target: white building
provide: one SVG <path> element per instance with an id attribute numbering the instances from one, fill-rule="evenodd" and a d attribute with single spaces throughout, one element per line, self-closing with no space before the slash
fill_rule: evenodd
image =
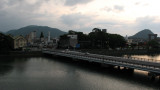
<path id="1" fill-rule="evenodd" d="M 27 36 L 26 34 L 27 43 L 31 44 L 32 45 L 33 45 L 36 39 L 36 31 L 32 31 L 34 32 L 30 32 Z"/>
<path id="2" fill-rule="evenodd" d="M 50 32 L 48 30 L 48 44 L 50 41 Z"/>
<path id="3" fill-rule="evenodd" d="M 78 43 L 77 36 L 78 35 L 68 35 L 69 38 L 70 36 L 69 41 L 69 45 L 75 48 L 77 43 Z"/>

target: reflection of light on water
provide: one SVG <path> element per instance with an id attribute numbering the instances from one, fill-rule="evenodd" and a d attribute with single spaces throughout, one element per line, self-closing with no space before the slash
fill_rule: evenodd
<path id="1" fill-rule="evenodd" d="M 148 59 L 154 59 L 152 57 L 145 55 L 132 55 L 131 57 L 143 58 Z"/>
<path id="2" fill-rule="evenodd" d="M 149 55 L 131 55 L 130 57 L 138 58 L 151 59 L 160 61 L 160 55 L 151 56 Z M 127 57 L 129 55 L 124 55 L 124 57 Z"/>
<path id="3" fill-rule="evenodd" d="M 154 60 L 158 60 L 156 61 L 160 62 L 160 54 L 158 55 L 152 55 L 154 56 L 148 55 L 130 55 L 129 57 L 137 58 L 149 59 Z M 137 70 L 135 68 L 134 72 L 137 74 L 142 74 L 148 76 L 148 72 L 147 71 Z M 124 55 L 124 57 L 128 57 L 128 56 L 129 55 Z"/>
<path id="4" fill-rule="evenodd" d="M 150 79 L 149 81 L 147 77 L 147 72 L 143 71 L 137 70 L 136 69 L 134 73 L 126 74 L 129 72 L 126 72 L 122 67 L 122 70 L 110 69 L 107 68 L 100 70 L 101 68 L 87 68 L 91 66 L 87 64 L 83 66 L 86 66 L 84 67 L 80 65 L 84 63 L 79 63 L 78 66 L 73 64 L 76 64 L 74 63 L 70 64 L 70 62 L 65 62 L 51 58 L 53 59 L 46 58 L 41 58 L 36 57 L 34 58 L 30 58 L 25 60 L 28 62 L 23 63 L 24 68 L 26 69 L 21 69 L 24 71 L 18 72 L 17 73 L 17 65 L 22 65 L 22 63 L 21 59 L 16 60 L 16 62 L 7 64 L 7 65 L 12 66 L 12 70 L 4 69 L 7 72 L 11 72 L 7 74 L 6 74 L 2 77 L 0 77 L 0 85 L 1 89 L 0 90 L 36 90 L 34 89 L 41 90 L 70 90 L 158 90 L 157 87 L 159 88 L 159 83 L 154 83 L 150 83 Z M 22 68 L 20 67 L 18 67 L 18 68 Z"/>
<path id="5" fill-rule="evenodd" d="M 134 72 L 138 74 L 141 74 L 148 75 L 148 72 L 147 71 L 137 70 L 135 68 Z"/>
<path id="6" fill-rule="evenodd" d="M 30 77 L 40 77 L 38 78 L 43 77 L 53 77 L 60 78 L 66 76 L 68 73 L 66 69 L 64 64 L 63 66 L 64 66 L 63 68 L 60 63 L 57 63 L 53 61 L 51 61 L 47 59 L 40 57 L 38 58 L 31 58 L 27 61 L 29 62 L 26 62 L 26 66 L 25 66 L 26 68 L 23 73 L 25 73 L 25 76 Z M 52 65 L 54 64 L 55 66 Z M 16 71 L 15 73 L 17 73 Z"/>

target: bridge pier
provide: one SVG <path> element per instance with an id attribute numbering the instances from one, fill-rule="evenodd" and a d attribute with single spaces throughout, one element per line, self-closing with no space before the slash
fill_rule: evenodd
<path id="1" fill-rule="evenodd" d="M 126 70 L 128 68 L 124 67 L 123 69 Z"/>
<path id="2" fill-rule="evenodd" d="M 130 68 L 125 69 L 128 71 L 126 72 L 133 73 L 134 71 L 134 69 Z"/>
<path id="3" fill-rule="evenodd" d="M 127 72 L 128 73 L 133 73 L 134 71 L 134 69 L 125 67 L 123 67 L 123 70 Z"/>
<path id="4" fill-rule="evenodd" d="M 151 76 L 151 79 L 152 81 L 155 80 L 155 76 Z"/>
<path id="5" fill-rule="evenodd" d="M 148 71 L 148 76 L 152 77 L 151 78 L 151 80 L 155 80 L 156 76 L 157 78 L 158 76 L 160 81 L 160 74 L 149 72 Z"/>
<path id="6" fill-rule="evenodd" d="M 101 64 L 102 67 L 109 68 L 113 68 L 114 66 L 113 65 L 105 64 Z"/>
<path id="7" fill-rule="evenodd" d="M 118 66 L 118 70 L 120 70 L 120 66 Z"/>

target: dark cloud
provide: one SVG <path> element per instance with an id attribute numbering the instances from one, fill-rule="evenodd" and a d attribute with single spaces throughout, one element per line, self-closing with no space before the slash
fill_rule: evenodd
<path id="1" fill-rule="evenodd" d="M 105 6 L 107 7 L 102 8 L 101 10 L 107 11 L 108 12 L 112 11 L 112 8 Z"/>
<path id="2" fill-rule="evenodd" d="M 0 0 L 0 6 L 1 10 L 3 8 L 6 10 L 11 9 L 17 11 L 30 11 L 30 12 L 34 10 L 37 10 L 42 4 L 46 2 L 46 3 L 50 1 L 51 0 L 32 0 L 34 1 L 30 0 Z"/>
<path id="3" fill-rule="evenodd" d="M 1 13 L 0 15 L 2 15 L 0 18 L 0 31 L 7 31 L 13 29 L 19 28 L 25 25 L 26 23 L 27 21 L 28 23 L 28 19 L 24 19 L 20 17 L 18 17 L 14 15 L 15 16 L 11 15 L 13 16 L 7 15 L 3 13 L 3 16 Z"/>
<path id="4" fill-rule="evenodd" d="M 114 8 L 114 10 L 119 11 L 119 12 L 124 11 L 124 7 L 123 6 L 115 5 Z"/>
<path id="5" fill-rule="evenodd" d="M 90 22 L 91 18 L 89 17 L 91 16 L 83 15 L 80 13 L 73 13 L 75 14 L 62 15 L 61 18 L 62 22 L 67 25 L 69 26 L 78 25 L 83 25 L 88 22 Z"/>
<path id="6" fill-rule="evenodd" d="M 7 1 L 5 0 L 0 0 L 0 10 L 6 7 L 7 3 Z"/>
<path id="7" fill-rule="evenodd" d="M 94 0 L 65 0 L 65 5 L 68 6 L 73 6 L 79 4 L 86 4 Z"/>
<path id="8" fill-rule="evenodd" d="M 110 7 L 107 6 L 101 9 L 102 10 L 109 12 L 119 12 L 117 13 L 124 11 L 124 7 L 119 5 L 114 5 L 116 6 Z"/>
<path id="9" fill-rule="evenodd" d="M 28 0 L 29 1 L 25 0 L 0 0 L 0 31 L 7 31 L 11 29 L 15 29 L 19 28 L 23 26 L 40 23 L 40 22 L 37 21 L 39 20 L 35 20 L 33 19 L 38 18 L 45 17 L 45 14 L 42 15 L 42 14 L 35 13 L 44 2 L 48 3 L 48 0 L 37 0 L 34 2 L 33 3 Z"/>

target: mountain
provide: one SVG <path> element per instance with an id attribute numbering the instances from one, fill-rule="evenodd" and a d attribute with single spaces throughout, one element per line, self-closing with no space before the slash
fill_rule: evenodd
<path id="1" fill-rule="evenodd" d="M 36 31 L 36 36 L 39 37 L 40 37 L 40 33 L 43 32 L 45 38 L 46 37 L 48 36 L 48 32 L 50 32 L 50 36 L 54 38 L 55 37 L 59 37 L 59 36 L 64 34 L 67 33 L 56 28 L 51 28 L 47 26 L 43 26 L 29 25 L 31 26 L 27 26 L 16 30 L 11 30 L 7 32 L 6 33 L 6 34 L 10 34 L 14 36 L 21 35 L 25 36 L 31 32 Z"/>
<path id="2" fill-rule="evenodd" d="M 1 30 L 0 33 L 3 33 Z"/>
<path id="3" fill-rule="evenodd" d="M 131 39 L 139 38 L 143 39 L 146 39 L 147 41 L 148 37 L 148 34 L 154 34 L 151 30 L 147 29 L 145 29 L 141 31 L 132 36 L 128 37 Z"/>

